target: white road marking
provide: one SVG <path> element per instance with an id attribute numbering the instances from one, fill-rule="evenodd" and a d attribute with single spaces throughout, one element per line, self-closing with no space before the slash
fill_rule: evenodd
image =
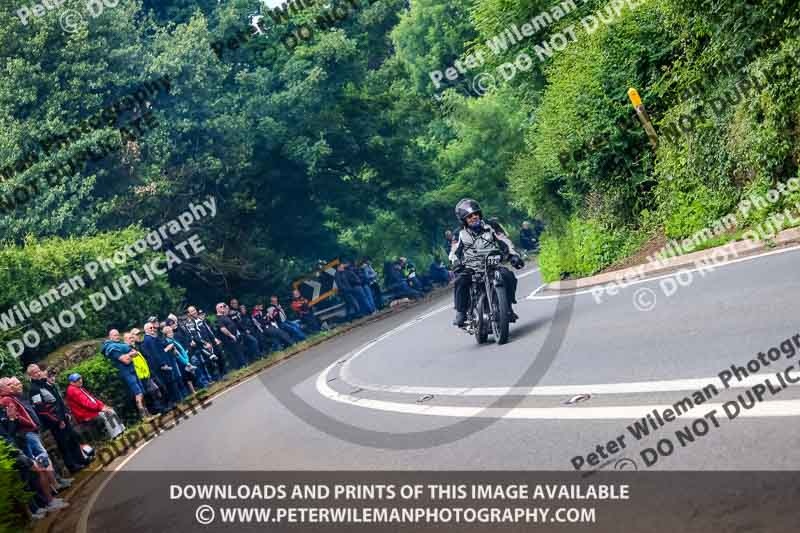
<path id="1" fill-rule="evenodd" d="M 382 385 L 363 383 L 354 378 L 348 373 L 347 379 L 341 378 L 354 387 L 372 391 L 414 395 L 455 396 L 486 396 L 490 397 L 509 396 L 571 396 L 587 393 L 594 394 L 626 394 L 681 391 L 695 391 L 712 385 L 721 391 L 726 388 L 718 377 L 630 382 L 598 384 L 521 387 L 437 387 L 390 385 Z M 748 388 L 758 383 L 762 383 L 767 378 L 775 375 L 764 373 L 751 375 L 741 381 L 729 384 L 729 388 Z"/>
<path id="2" fill-rule="evenodd" d="M 687 269 L 678 268 L 675 272 L 658 276 L 627 282 L 620 282 L 619 289 L 623 289 L 635 285 L 672 277 L 681 272 L 687 272 L 691 273 L 703 270 L 709 270 L 708 266 Z M 713 269 L 724 267 L 738 263 L 762 258 L 774 255 L 800 250 L 800 246 L 791 247 L 737 259 L 713 265 Z M 592 288 L 583 289 L 576 291 L 565 290 L 562 294 L 543 296 L 536 296 L 544 287 L 546 284 L 538 288 L 527 297 L 528 300 L 546 300 L 588 294 L 592 293 Z M 613 280 L 608 282 L 594 286 L 593 290 L 602 290 L 606 286 L 615 282 Z"/>
<path id="3" fill-rule="evenodd" d="M 404 403 L 370 399 L 339 393 L 330 388 L 325 379 L 325 375 L 319 374 L 316 383 L 317 390 L 325 397 L 333 401 L 369 409 L 406 414 L 447 417 L 468 418 L 531 419 L 581 420 L 592 419 L 621 419 L 634 420 L 643 417 L 655 409 L 661 411 L 673 409 L 673 405 L 661 405 L 651 404 L 627 406 L 535 408 L 492 408 L 465 406 L 427 406 L 414 403 Z M 800 415 L 800 400 L 758 402 L 751 410 L 741 410 L 739 417 L 779 417 Z M 702 403 L 702 414 L 717 409 L 719 418 L 724 416 L 723 403 Z M 693 409 L 680 415 L 697 418 L 698 412 Z"/>

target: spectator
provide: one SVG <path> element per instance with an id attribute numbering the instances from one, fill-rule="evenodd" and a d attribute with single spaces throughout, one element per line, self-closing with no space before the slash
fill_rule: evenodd
<path id="1" fill-rule="evenodd" d="M 444 245 L 445 257 L 449 256 L 452 248 L 453 242 L 453 232 L 450 230 L 446 230 L 444 236 L 445 240 L 444 241 Z"/>
<path id="2" fill-rule="evenodd" d="M 242 348 L 247 360 L 251 363 L 257 360 L 261 354 L 258 340 L 254 334 L 254 328 L 249 321 L 249 317 L 246 317 L 246 308 L 242 309 L 243 306 L 239 304 L 238 300 L 234 298 L 231 302 L 229 314 L 230 318 L 235 322 L 240 333 L 240 341 L 243 345 Z"/>
<path id="3" fill-rule="evenodd" d="M 111 361 L 117 369 L 120 377 L 127 386 L 133 396 L 140 414 L 143 418 L 150 416 L 144 405 L 143 400 L 144 389 L 136 373 L 135 368 L 132 363 L 132 357 L 137 353 L 130 346 L 120 341 L 120 335 L 118 330 L 112 328 L 109 332 L 108 338 L 103 344 L 101 348 L 101 353 Z"/>
<path id="4" fill-rule="evenodd" d="M 384 306 L 381 289 L 378 280 L 378 275 L 371 264 L 371 260 L 368 256 L 361 260 L 361 265 L 360 267 L 366 280 L 366 290 L 371 292 L 375 309 L 382 309 Z"/>
<path id="5" fill-rule="evenodd" d="M 533 222 L 535 227 L 531 228 L 531 224 L 527 221 L 523 222 L 520 232 L 520 244 L 523 249 L 528 250 L 537 251 L 539 247 L 539 238 L 543 229 L 543 225 L 538 220 Z"/>
<path id="6" fill-rule="evenodd" d="M 415 265 L 404 258 L 400 258 L 403 260 L 402 266 L 404 267 L 404 273 L 409 286 L 413 289 L 424 294 L 430 292 L 433 288 L 431 281 L 428 277 L 417 273 Z"/>
<path id="7" fill-rule="evenodd" d="M 69 383 L 66 393 L 66 403 L 73 414 L 79 428 L 92 435 L 106 433 L 111 439 L 119 435 L 125 430 L 125 426 L 120 422 L 119 418 L 112 408 L 108 406 L 87 391 L 83 386 L 83 380 L 81 374 L 73 373 L 68 376 Z"/>
<path id="8" fill-rule="evenodd" d="M 0 439 L 11 447 L 11 457 L 14 461 L 14 468 L 25 485 L 27 490 L 33 496 L 28 502 L 28 507 L 34 520 L 42 519 L 47 511 L 47 506 L 52 499 L 47 480 L 42 479 L 39 472 L 34 469 L 36 465 L 17 445 L 15 438 L 14 422 L 9 419 L 5 408 L 0 406 Z"/>
<path id="9" fill-rule="evenodd" d="M 435 258 L 432 262 L 429 268 L 429 277 L 433 283 L 441 284 L 443 287 L 449 285 L 450 281 L 450 273 L 449 271 L 441 259 Z"/>
<path id="10" fill-rule="evenodd" d="M 372 294 L 366 275 L 362 268 L 356 268 L 352 263 L 348 263 L 346 268 L 354 274 L 353 281 L 358 280 L 358 284 L 354 285 L 359 301 L 359 305 L 363 303 L 367 313 L 372 314 L 376 312 L 375 303 Z"/>
<path id="11" fill-rule="evenodd" d="M 69 506 L 63 500 L 52 497 L 54 491 L 63 489 L 71 485 L 72 479 L 57 481 L 51 461 L 42 443 L 39 432 L 41 427 L 41 423 L 33 408 L 21 398 L 22 390 L 22 385 L 17 378 L 1 378 L 0 383 L 0 407 L 4 408 L 8 422 L 8 433 L 19 436 L 24 444 L 22 449 L 28 458 L 32 460 L 32 469 L 38 473 L 41 493 L 47 504 L 46 511 L 56 510 Z"/>
<path id="12" fill-rule="evenodd" d="M 178 402 L 182 400 L 178 379 L 181 379 L 180 372 L 177 368 L 177 362 L 175 357 L 166 350 L 167 344 L 163 339 L 159 338 L 153 322 L 151 321 L 144 325 L 145 336 L 142 345 L 142 349 L 145 356 L 151 369 L 154 369 L 159 379 L 159 383 L 163 384 L 167 403 L 168 401 L 167 409 L 173 409 Z"/>
<path id="13" fill-rule="evenodd" d="M 299 290 L 295 289 L 293 292 L 293 298 L 291 303 L 291 307 L 300 320 L 302 324 L 304 324 L 307 332 L 315 333 L 321 330 L 321 324 L 319 320 L 315 315 L 307 299 L 302 296 Z"/>
<path id="14" fill-rule="evenodd" d="M 196 394 L 195 384 L 201 388 L 205 388 L 208 384 L 197 376 L 197 367 L 191 364 L 187 350 L 175 337 L 173 328 L 168 325 L 161 329 L 166 343 L 165 350 L 171 352 L 179 365 L 182 377 L 191 395 Z"/>
<path id="15" fill-rule="evenodd" d="M 146 359 L 139 348 L 140 342 L 140 330 L 135 328 L 129 332 L 126 332 L 123 336 L 124 342 L 130 346 L 134 353 L 131 359 L 137 376 L 142 385 L 145 399 L 151 411 L 161 414 L 167 412 L 162 402 L 163 398 L 162 389 L 156 382 Z"/>
<path id="16" fill-rule="evenodd" d="M 213 329 L 205 319 L 205 315 L 193 306 L 189 306 L 187 309 L 188 318 L 186 323 L 192 337 L 199 347 L 202 356 L 207 366 L 207 370 L 211 373 L 211 365 L 215 369 L 212 377 L 217 380 L 222 379 L 226 373 L 226 366 L 223 354 L 217 352 L 217 348 L 221 348 L 222 344 L 221 340 L 217 338 Z"/>
<path id="17" fill-rule="evenodd" d="M 70 472 L 74 474 L 87 466 L 90 462 L 83 454 L 78 436 L 72 427 L 68 410 L 57 387 L 48 383 L 46 374 L 35 364 L 29 364 L 25 372 L 30 380 L 29 399 L 44 428 L 48 429 L 52 434 L 65 465 Z"/>
<path id="18" fill-rule="evenodd" d="M 263 333 L 267 340 L 271 341 L 272 347 L 275 351 L 291 346 L 294 342 L 291 336 L 287 333 L 279 328 L 277 323 L 268 316 L 263 310 L 263 304 L 257 304 L 254 308 L 252 315 L 254 322 L 260 324 L 263 329 Z"/>
<path id="19" fill-rule="evenodd" d="M 354 283 L 352 277 L 352 273 L 346 270 L 346 262 L 340 262 L 334 277 L 337 290 L 337 292 L 345 303 L 346 316 L 346 320 L 353 320 L 359 318 L 365 314 L 359 306 L 355 293 Z"/>
<path id="20" fill-rule="evenodd" d="M 267 310 L 267 315 L 268 319 L 276 324 L 278 328 L 285 332 L 294 339 L 298 341 L 305 340 L 306 337 L 299 326 L 295 323 L 288 320 L 286 313 L 279 303 L 277 296 L 273 295 L 270 299 L 270 306 Z"/>
<path id="21" fill-rule="evenodd" d="M 425 296 L 423 294 L 411 288 L 405 278 L 402 272 L 402 268 L 399 262 L 392 263 L 387 261 L 384 266 L 385 285 L 387 289 L 392 292 L 393 298 L 398 299 L 405 298 L 420 299 Z"/>
<path id="22" fill-rule="evenodd" d="M 244 368 L 247 364 L 244 356 L 241 338 L 241 334 L 235 322 L 229 315 L 229 311 L 228 306 L 224 303 L 220 302 L 216 306 L 217 321 L 216 325 L 219 337 L 222 341 L 227 358 L 229 362 L 239 369 Z"/>

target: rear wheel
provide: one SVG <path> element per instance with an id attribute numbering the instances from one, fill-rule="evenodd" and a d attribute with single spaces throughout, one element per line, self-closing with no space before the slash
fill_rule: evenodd
<path id="1" fill-rule="evenodd" d="M 496 287 L 493 289 L 492 308 L 492 329 L 498 344 L 504 344 L 508 341 L 509 335 L 509 307 L 506 293 L 504 287 Z"/>
<path id="2" fill-rule="evenodd" d="M 490 310 L 486 296 L 482 294 L 479 298 L 474 310 L 475 328 L 475 336 L 478 344 L 483 344 L 487 342 L 490 326 L 489 312 Z"/>

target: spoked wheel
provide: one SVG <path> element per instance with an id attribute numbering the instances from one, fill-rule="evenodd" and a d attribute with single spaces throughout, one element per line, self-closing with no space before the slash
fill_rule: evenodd
<path id="1" fill-rule="evenodd" d="M 475 329 L 475 335 L 477 343 L 480 344 L 486 343 L 488 336 L 490 327 L 490 310 L 487 299 L 485 295 L 481 295 L 474 310 L 476 326 Z"/>
<path id="2" fill-rule="evenodd" d="M 503 287 L 493 289 L 491 321 L 493 333 L 498 344 L 504 344 L 508 341 L 509 335 L 509 309 L 506 292 Z"/>

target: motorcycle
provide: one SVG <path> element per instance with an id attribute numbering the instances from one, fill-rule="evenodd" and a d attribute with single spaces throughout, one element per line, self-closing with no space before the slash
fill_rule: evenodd
<path id="1" fill-rule="evenodd" d="M 510 309 L 504 284 L 499 268 L 502 260 L 502 254 L 498 252 L 490 252 L 484 259 L 484 272 L 471 271 L 472 281 L 470 288 L 468 309 L 464 328 L 470 335 L 474 335 L 478 344 L 486 343 L 490 334 L 494 336 L 497 343 L 501 345 L 506 343 L 509 337 Z"/>

